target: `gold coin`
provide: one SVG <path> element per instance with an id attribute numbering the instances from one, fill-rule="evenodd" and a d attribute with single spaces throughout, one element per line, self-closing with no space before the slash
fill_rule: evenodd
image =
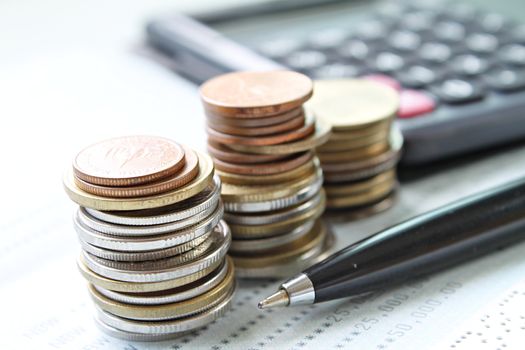
<path id="1" fill-rule="evenodd" d="M 286 197 L 293 195 L 301 189 L 310 186 L 322 178 L 322 173 L 320 169 L 314 169 L 314 171 L 308 173 L 305 177 L 298 181 L 285 182 L 280 184 L 269 185 L 247 186 L 222 183 L 221 196 L 224 202 L 260 202 L 273 200 Z"/>
<path id="2" fill-rule="evenodd" d="M 326 193 L 330 198 L 337 197 L 345 197 L 351 195 L 355 195 L 364 192 L 370 191 L 377 186 L 385 182 L 390 181 L 395 181 L 396 173 L 394 169 L 392 169 L 387 171 L 368 179 L 356 182 L 346 183 L 342 183 L 335 185 L 325 184 L 324 187 Z"/>
<path id="3" fill-rule="evenodd" d="M 347 151 L 361 148 L 380 142 L 388 140 L 389 130 L 384 130 L 379 132 L 365 137 L 353 138 L 345 140 L 332 140 L 332 138 L 327 142 L 316 149 L 321 152 L 328 152 Z"/>
<path id="4" fill-rule="evenodd" d="M 391 119 L 395 116 L 399 107 L 399 98 L 398 93 L 391 88 L 373 81 L 356 79 L 339 79 L 337 80 L 326 80 L 316 81 L 314 87 L 315 93 L 312 98 L 305 106 L 313 112 L 316 117 L 325 121 L 331 125 L 334 130 L 350 130 L 372 124 L 382 120 Z"/>
<path id="5" fill-rule="evenodd" d="M 282 264 L 287 262 L 295 257 L 307 252 L 318 246 L 322 246 L 323 243 L 327 234 L 327 230 L 322 220 L 317 220 L 314 226 L 308 234 L 296 240 L 281 246 L 263 254 L 256 254 L 236 255 L 232 256 L 235 265 L 241 268 L 255 268 L 278 264 Z"/>
<path id="6" fill-rule="evenodd" d="M 344 223 L 362 219 L 379 213 L 384 211 L 392 207 L 395 202 L 396 198 L 396 187 L 390 193 L 374 202 L 365 205 L 349 208 L 326 208 L 330 210 L 328 210 L 325 215 L 333 222 Z"/>
<path id="7" fill-rule="evenodd" d="M 300 140 L 291 142 L 284 144 L 261 146 L 233 144 L 227 146 L 239 152 L 262 154 L 288 154 L 301 152 L 314 149 L 327 141 L 331 134 L 331 127 L 326 123 L 316 119 L 316 125 L 314 133 L 307 137 Z"/>
<path id="8" fill-rule="evenodd" d="M 229 264 L 227 274 L 221 282 L 215 287 L 209 291 L 196 297 L 178 302 L 159 305 L 133 305 L 113 300 L 103 295 L 99 292 L 90 284 L 89 291 L 93 300 L 102 310 L 118 316 L 136 320 L 160 320 L 178 318 L 203 311 L 210 308 L 219 303 L 228 295 L 231 293 L 235 285 L 233 264 Z"/>
<path id="9" fill-rule="evenodd" d="M 355 138 L 367 137 L 374 134 L 385 131 L 388 132 L 392 125 L 392 120 L 388 119 L 388 120 L 381 121 L 362 128 L 343 131 L 332 130 L 332 133 L 329 141 L 338 141 L 347 140 Z"/>
<path id="10" fill-rule="evenodd" d="M 376 156 L 385 152 L 389 149 L 389 143 L 386 139 L 382 141 L 361 148 L 357 148 L 352 150 L 332 152 L 324 152 L 318 151 L 317 154 L 321 162 L 321 165 L 334 163 L 335 164 L 339 164 L 343 162 L 347 162 L 366 159 L 370 157 Z"/>
<path id="11" fill-rule="evenodd" d="M 306 176 L 306 174 L 314 172 L 316 168 L 320 166 L 318 160 L 315 156 L 313 160 L 302 165 L 295 169 L 283 173 L 261 176 L 257 176 L 234 174 L 217 170 L 215 172 L 221 179 L 223 183 L 238 185 L 267 185 L 297 180 Z"/>
<path id="12" fill-rule="evenodd" d="M 305 212 L 282 221 L 269 224 L 259 225 L 249 225 L 229 224 L 232 233 L 232 237 L 237 238 L 261 238 L 279 235 L 290 231 L 308 221 L 310 221 L 319 217 L 323 214 L 326 204 L 326 196 L 323 195 L 319 203 L 314 207 Z"/>
<path id="13" fill-rule="evenodd" d="M 345 197 L 328 197 L 326 202 L 327 204 L 327 208 L 339 208 L 356 206 L 365 205 L 373 202 L 385 196 L 393 190 L 397 186 L 397 181 L 391 180 L 392 181 L 387 181 L 374 187 L 374 188 L 368 191 L 363 192 L 356 194 L 349 195 Z"/>
<path id="14" fill-rule="evenodd" d="M 137 198 L 111 198 L 94 195 L 81 190 L 75 183 L 72 172 L 65 173 L 64 182 L 64 187 L 68 195 L 73 201 L 82 206 L 98 210 L 107 211 L 118 211 L 137 210 L 161 207 L 181 201 L 191 197 L 197 194 L 206 188 L 212 180 L 214 168 L 211 158 L 207 155 L 196 151 L 199 159 L 199 175 L 185 186 L 172 191 L 150 196 Z"/>
<path id="15" fill-rule="evenodd" d="M 143 293 L 159 291 L 175 288 L 194 282 L 208 275 L 221 265 L 222 259 L 215 262 L 209 266 L 195 273 L 174 279 L 157 282 L 127 282 L 110 279 L 95 273 L 88 268 L 81 253 L 77 263 L 77 265 L 84 278 L 89 282 L 97 286 L 107 289 L 115 291 L 133 293 Z"/>

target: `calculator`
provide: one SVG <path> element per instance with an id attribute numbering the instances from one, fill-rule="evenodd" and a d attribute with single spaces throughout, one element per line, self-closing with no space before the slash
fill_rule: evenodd
<path id="1" fill-rule="evenodd" d="M 401 102 L 396 122 L 402 131 L 405 140 L 402 164 L 420 166 L 451 157 L 491 148 L 525 138 L 525 25 L 512 18 L 512 13 L 525 13 L 525 1 L 516 1 L 505 8 L 506 15 L 468 3 L 432 1 L 258 1 L 255 5 L 205 12 L 193 16 L 173 15 L 156 18 L 147 25 L 147 37 L 149 44 L 169 58 L 176 70 L 197 83 L 219 74 L 235 70 L 290 69 L 304 73 L 314 79 L 365 78 L 390 86 L 399 92 Z"/>

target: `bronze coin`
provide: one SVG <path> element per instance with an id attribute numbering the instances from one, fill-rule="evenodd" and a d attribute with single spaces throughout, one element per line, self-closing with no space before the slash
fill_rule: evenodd
<path id="1" fill-rule="evenodd" d="M 235 72 L 221 75 L 205 82 L 200 88 L 200 96 L 206 110 L 222 116 L 236 118 L 253 118 L 264 117 L 282 113 L 300 106 L 311 97 L 313 90 L 313 84 L 310 78 L 303 74 L 291 71 L 269 71 L 259 72 L 251 71 L 249 72 Z"/>
<path id="2" fill-rule="evenodd" d="M 330 139 L 329 141 L 317 148 L 319 152 L 329 152 L 348 151 L 365 147 L 375 143 L 388 140 L 389 130 L 385 130 L 383 131 L 366 137 L 354 138 L 345 140 L 341 140 L 335 141 Z"/>
<path id="3" fill-rule="evenodd" d="M 121 187 L 115 187 L 94 185 L 76 177 L 74 178 L 75 183 L 81 190 L 98 196 L 120 198 L 128 198 L 141 197 L 158 194 L 177 189 L 185 185 L 195 178 L 199 172 L 199 159 L 196 153 L 189 148 L 183 146 L 186 161 L 183 169 L 172 177 L 155 182 L 137 186 Z"/>
<path id="4" fill-rule="evenodd" d="M 245 136 L 252 136 L 269 135 L 281 133 L 297 129 L 304 126 L 305 120 L 304 114 L 299 116 L 282 123 L 269 126 L 259 127 L 236 127 L 218 123 L 214 123 L 213 121 L 209 120 L 207 122 L 208 127 L 220 132 L 232 135 Z"/>
<path id="5" fill-rule="evenodd" d="M 216 173 L 221 179 L 225 183 L 237 185 L 265 185 L 282 183 L 299 180 L 311 173 L 319 166 L 318 160 L 314 158 L 314 160 L 306 163 L 292 170 L 277 174 L 262 176 L 254 176 L 234 174 L 217 170 Z"/>
<path id="6" fill-rule="evenodd" d="M 262 164 L 254 164 L 244 165 L 229 163 L 214 158 L 214 162 L 216 169 L 234 174 L 258 176 L 278 174 L 292 170 L 310 161 L 313 157 L 313 152 L 304 152 L 291 156 L 286 159 L 281 161 Z"/>
<path id="7" fill-rule="evenodd" d="M 381 198 L 373 202 L 358 206 L 353 206 L 349 208 L 345 207 L 337 208 L 339 207 L 327 207 L 327 210 L 324 215 L 332 221 L 338 223 L 349 222 L 362 219 L 385 211 L 391 208 L 397 199 L 397 184 L 394 189 L 384 197 Z"/>
<path id="8" fill-rule="evenodd" d="M 208 138 L 213 141 L 225 144 L 256 146 L 263 146 L 276 145 L 302 139 L 312 134 L 315 130 L 315 123 L 310 122 L 293 131 L 273 135 L 260 137 L 252 137 L 236 136 L 222 133 L 208 127 L 207 130 Z"/>
<path id="9" fill-rule="evenodd" d="M 215 124 L 220 124 L 246 128 L 251 127 L 258 127 L 269 126 L 286 122 L 299 116 L 304 114 L 304 110 L 302 106 L 290 110 L 283 113 L 267 117 L 263 117 L 250 119 L 231 118 L 219 116 L 212 113 L 208 111 L 205 112 L 207 119 Z"/>
<path id="10" fill-rule="evenodd" d="M 216 159 L 221 160 L 225 162 L 239 164 L 255 164 L 272 162 L 281 160 L 289 156 L 287 155 L 278 155 L 280 154 L 272 155 L 269 154 L 265 155 L 261 154 L 243 153 L 235 151 L 230 149 L 226 146 L 216 142 L 209 140 L 207 146 L 208 153 Z"/>
<path id="11" fill-rule="evenodd" d="M 357 169 L 352 171 L 340 171 L 336 172 L 328 171 L 323 171 L 324 175 L 324 178 L 327 183 L 338 183 L 350 181 L 354 181 L 368 178 L 393 168 L 398 164 L 399 157 L 397 156 L 393 158 L 371 167 L 361 169 Z"/>
<path id="12" fill-rule="evenodd" d="M 104 186 L 131 186 L 156 181 L 174 174 L 184 166 L 185 160 L 185 154 L 183 148 L 175 142 L 164 138 L 151 136 L 127 136 L 107 140 L 91 145 L 82 150 L 75 158 L 73 164 L 73 170 L 76 177 L 88 183 Z"/>
<path id="13" fill-rule="evenodd" d="M 387 151 L 390 147 L 389 142 L 385 140 L 371 145 L 356 149 L 347 151 L 329 152 L 325 152 L 317 151 L 317 154 L 322 164 L 329 163 L 334 163 L 338 164 L 342 162 L 347 162 L 352 161 L 361 160 L 378 155 Z"/>

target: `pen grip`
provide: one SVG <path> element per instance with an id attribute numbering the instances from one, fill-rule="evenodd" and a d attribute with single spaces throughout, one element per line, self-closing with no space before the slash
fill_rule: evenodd
<path id="1" fill-rule="evenodd" d="M 408 220 L 351 245 L 304 271 L 314 285 L 315 293 L 315 302 L 362 294 L 443 269 L 450 266 L 502 247 L 525 238 L 525 178 L 512 183 L 469 197 Z"/>

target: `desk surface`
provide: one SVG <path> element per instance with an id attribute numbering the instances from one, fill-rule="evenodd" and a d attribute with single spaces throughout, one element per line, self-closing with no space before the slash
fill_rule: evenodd
<path id="1" fill-rule="evenodd" d="M 141 39 L 143 21 L 152 15 L 164 12 L 175 4 L 165 1 L 81 1 L 52 0 L 46 2 L 8 0 L 0 3 L 0 113 L 3 123 L 0 141 L 3 164 L 0 171 L 2 185 L 0 248 L 0 300 L 5 301 L 9 322 L 3 322 L 12 338 L 2 337 L 11 347 L 41 344 L 40 348 L 114 348 L 126 349 L 127 343 L 105 343 L 89 321 L 90 306 L 83 283 L 75 270 L 74 261 L 78 247 L 71 223 L 72 205 L 62 191 L 61 176 L 76 151 L 94 140 L 125 134 L 158 134 L 203 149 L 205 139 L 203 118 L 195 86 L 134 52 Z M 395 207 L 387 212 L 359 222 L 334 225 L 340 247 L 399 221 L 464 196 L 524 175 L 525 149 L 522 145 L 470 161 L 403 184 Z M 431 293 L 437 284 L 468 276 L 468 284 L 449 307 L 431 320 L 407 344 L 428 348 L 425 338 L 435 334 L 430 328 L 446 329 L 460 320 L 460 315 L 449 314 L 454 307 L 464 306 L 467 313 L 479 307 L 510 286 L 513 269 L 525 252 L 525 246 L 521 245 L 466 266 L 437 276 L 425 292 Z M 322 320 L 312 315 L 293 321 L 301 310 L 286 312 L 280 317 L 267 317 L 266 326 L 278 329 L 278 322 L 289 318 L 296 328 L 315 331 L 318 323 L 346 304 L 338 302 L 321 307 Z M 246 317 L 232 321 L 226 329 L 213 328 L 211 336 L 224 338 L 236 332 L 230 328 L 241 322 L 258 321 L 254 299 L 244 305 Z M 267 283 L 242 283 L 242 297 L 254 298 L 275 288 L 277 282 Z M 262 348 L 256 325 L 250 333 L 234 341 L 243 348 Z M 292 335 L 275 339 L 274 346 L 293 348 L 299 340 Z M 200 345 L 212 348 L 212 342 L 205 335 L 202 342 L 192 341 L 193 346 Z M 395 314 L 391 321 L 381 323 L 385 331 L 398 321 Z M 355 317 L 365 317 L 376 305 L 371 305 Z M 191 6 L 197 8 L 206 2 L 194 1 Z M 358 319 L 345 320 L 354 327 Z M 476 292 L 478 285 L 484 286 L 485 292 Z M 167 348 L 173 344 L 163 343 L 157 348 Z M 309 340 L 306 345 L 316 345 L 315 340 Z M 388 296 L 377 296 L 378 303 Z M 82 323 L 82 332 L 75 327 Z M 66 324 L 69 316 L 73 323 Z"/>

